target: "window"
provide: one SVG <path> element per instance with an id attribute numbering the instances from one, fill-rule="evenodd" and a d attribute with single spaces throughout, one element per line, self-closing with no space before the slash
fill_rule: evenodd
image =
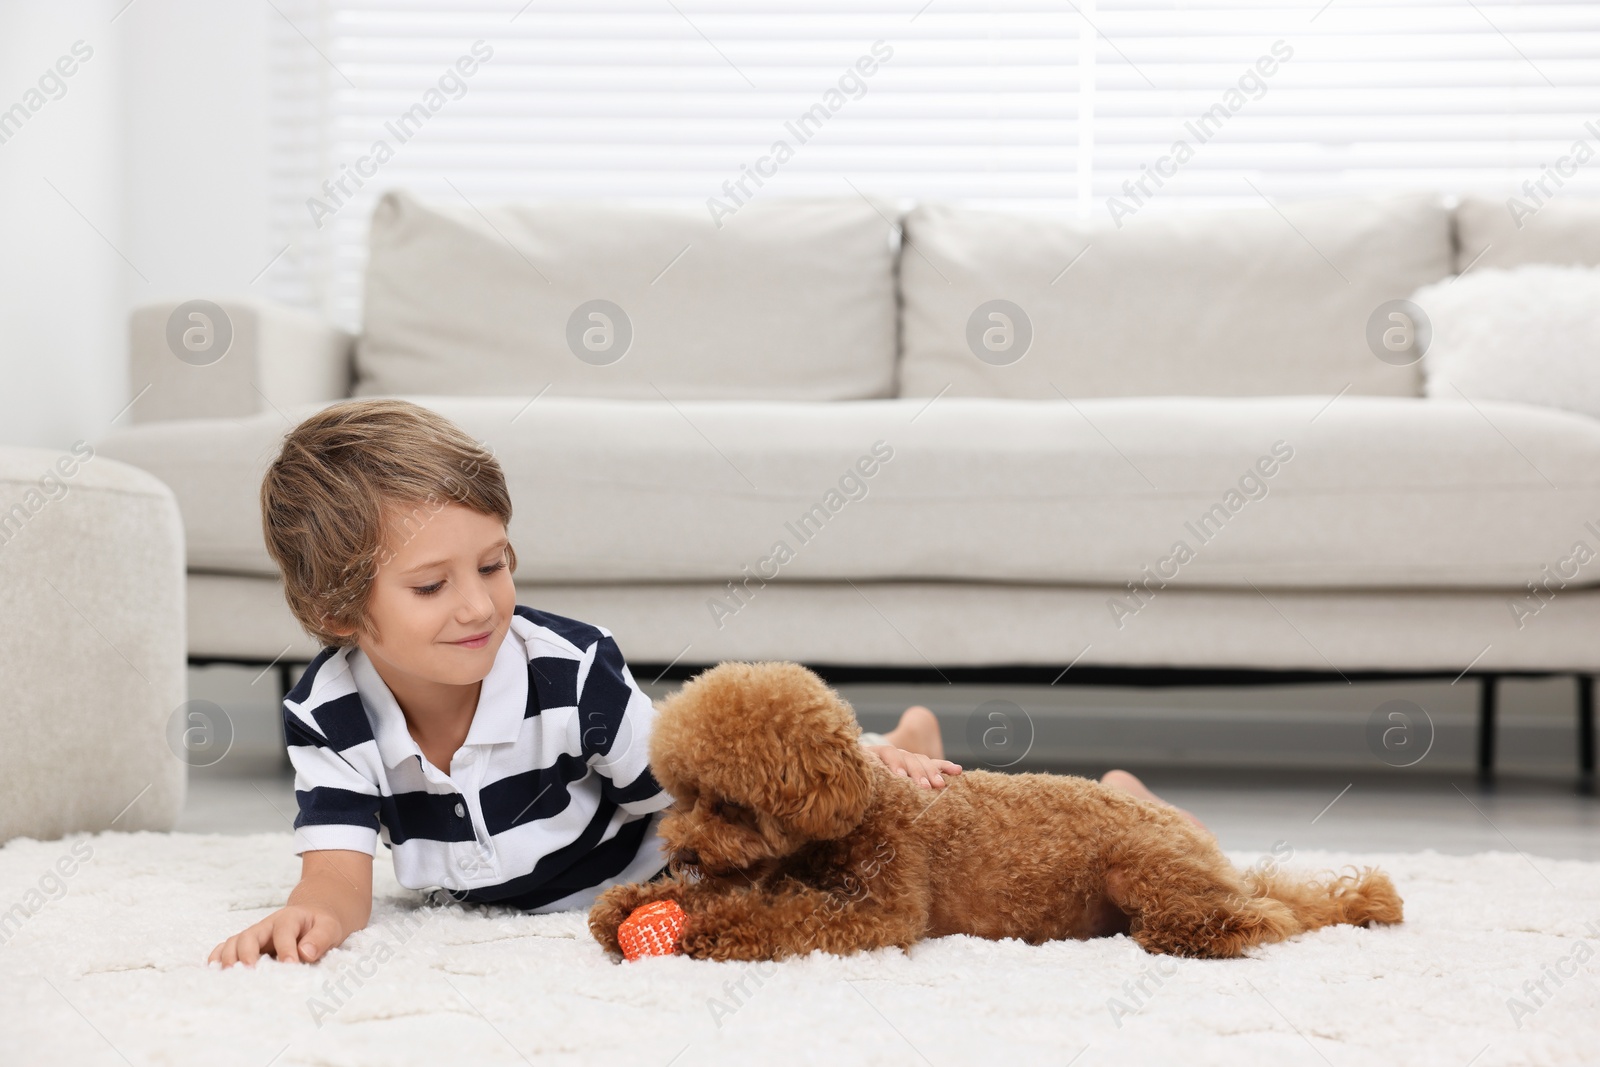
<path id="1" fill-rule="evenodd" d="M 1480 0 L 1185 3 L 1137 0 L 984 3 L 971 0 L 585 0 L 450 4 L 437 0 L 275 0 L 273 212 L 286 251 L 268 273 L 273 295 L 356 325 L 367 220 L 376 195 L 393 185 L 472 204 L 521 199 L 595 196 L 713 206 L 718 197 L 871 193 L 1118 218 L 1135 211 L 1248 204 L 1394 188 L 1505 194 L 1567 157 L 1562 196 L 1597 190 L 1596 174 L 1570 162 L 1578 141 L 1600 151 L 1600 7 L 1576 3 L 1517 5 Z"/>

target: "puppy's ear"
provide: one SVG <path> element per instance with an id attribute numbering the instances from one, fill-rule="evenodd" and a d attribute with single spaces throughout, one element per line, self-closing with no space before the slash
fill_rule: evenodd
<path id="1" fill-rule="evenodd" d="M 795 755 L 802 766 L 787 768 L 780 777 L 782 797 L 774 812 L 793 832 L 812 840 L 829 840 L 845 836 L 862 821 L 871 799 L 872 785 L 867 756 L 853 740 L 830 739 Z"/>

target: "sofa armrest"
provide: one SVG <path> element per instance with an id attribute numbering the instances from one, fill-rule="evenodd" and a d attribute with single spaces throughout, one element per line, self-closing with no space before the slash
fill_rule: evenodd
<path id="1" fill-rule="evenodd" d="M 341 399 L 350 396 L 353 378 L 353 335 L 308 312 L 265 301 L 246 299 L 167 301 L 137 308 L 130 315 L 130 385 L 133 396 L 132 421 L 138 423 L 187 418 L 244 416 L 300 404 Z"/>

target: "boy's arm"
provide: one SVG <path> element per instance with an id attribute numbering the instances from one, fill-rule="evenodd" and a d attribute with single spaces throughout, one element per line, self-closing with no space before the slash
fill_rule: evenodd
<path id="1" fill-rule="evenodd" d="M 333 746 L 309 717 L 304 718 L 285 702 L 283 713 L 288 752 L 296 773 L 294 786 L 299 812 L 295 820 L 294 849 L 302 858 L 302 874 L 285 907 L 218 945 L 208 958 L 226 967 L 238 962 L 253 964 L 263 953 L 287 961 L 317 959 L 369 922 L 372 903 L 372 862 L 378 841 L 380 793 L 378 786 Z"/>
<path id="2" fill-rule="evenodd" d="M 282 962 L 312 962 L 319 959 L 369 921 L 372 901 L 372 857 L 362 852 L 327 850 L 304 852 L 302 875 L 286 906 L 214 947 L 208 959 L 226 968 L 236 963 L 255 964 L 262 955 L 274 956 Z"/>
<path id="3" fill-rule="evenodd" d="M 322 946 L 315 956 L 340 943 L 352 933 L 365 927 L 371 916 L 372 902 L 373 857 L 365 853 L 345 850 L 316 850 L 303 853 L 301 880 L 289 896 L 288 905 L 326 910 L 339 922 L 339 936 L 331 945 Z"/>
<path id="4" fill-rule="evenodd" d="M 648 767 L 648 741 L 656 711 L 650 699 L 637 687 L 614 639 L 603 627 L 578 696 L 581 747 L 590 764 L 604 777 L 601 794 L 633 814 L 649 813 L 670 806 L 672 799 L 655 780 Z M 888 744 L 863 745 L 863 749 L 897 775 L 907 777 L 924 788 L 943 789 L 947 777 L 961 774 L 960 766 L 950 761 L 935 759 Z"/>
<path id="5" fill-rule="evenodd" d="M 299 812 L 294 821 L 294 852 L 302 855 L 310 851 L 344 850 L 364 853 L 370 857 L 376 854 L 379 829 L 380 791 L 376 782 L 358 768 L 321 733 L 286 705 L 283 712 L 287 751 L 295 772 L 294 790 Z"/>
<path id="6" fill-rule="evenodd" d="M 578 724 L 581 752 L 601 777 L 601 795 L 631 814 L 647 814 L 669 807 L 674 799 L 657 783 L 648 766 L 650 734 L 656 713 L 654 705 L 635 682 L 613 637 L 603 627 L 578 693 Z"/>

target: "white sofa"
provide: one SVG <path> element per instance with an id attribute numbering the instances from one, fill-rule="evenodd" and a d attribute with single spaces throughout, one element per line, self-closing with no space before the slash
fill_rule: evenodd
<path id="1" fill-rule="evenodd" d="M 752 201 L 718 230 L 701 213 L 595 202 L 450 207 L 391 192 L 374 212 L 361 335 L 353 337 L 302 311 L 218 299 L 227 349 L 178 303 L 141 308 L 132 318 L 133 425 L 95 443 L 100 452 L 151 471 L 175 491 L 187 535 L 189 652 L 194 661 L 305 662 L 317 651 L 291 619 L 261 539 L 257 487 L 282 433 L 311 410 L 347 396 L 402 395 L 441 411 L 494 449 L 510 480 L 522 600 L 610 626 L 634 663 L 685 666 L 758 656 L 934 676 L 1002 668 L 1014 677 L 1142 677 L 1151 669 L 1358 677 L 1376 673 L 1575 673 L 1600 670 L 1600 590 L 1567 586 L 1547 601 L 1529 593 L 1600 520 L 1600 422 L 1551 408 L 1422 398 L 1421 367 L 1376 356 L 1367 334 L 1377 308 L 1481 260 L 1600 263 L 1600 210 L 1556 201 L 1520 231 L 1498 202 L 1403 195 L 1139 217 L 1122 228 L 924 203 L 907 212 L 863 198 Z M 202 326 L 187 351 L 179 339 L 187 322 Z"/>

